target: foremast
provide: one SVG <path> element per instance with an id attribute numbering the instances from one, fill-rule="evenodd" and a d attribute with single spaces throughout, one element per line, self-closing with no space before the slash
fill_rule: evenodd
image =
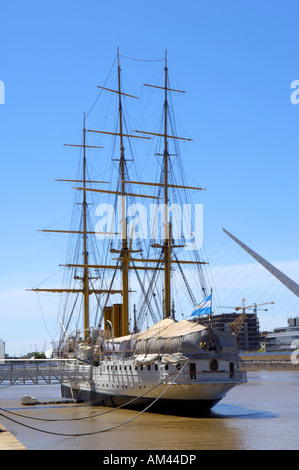
<path id="1" fill-rule="evenodd" d="M 114 294 L 121 292 L 118 290 L 98 289 L 90 288 L 90 275 L 89 270 L 91 267 L 89 264 L 88 237 L 89 234 L 104 234 L 100 232 L 89 231 L 87 227 L 87 200 L 86 193 L 87 189 L 86 185 L 91 182 L 86 179 L 87 168 L 86 155 L 86 148 L 98 149 L 103 147 L 97 146 L 92 146 L 86 145 L 85 113 L 84 112 L 83 127 L 83 144 L 64 144 L 65 146 L 78 147 L 83 148 L 83 163 L 82 180 L 75 180 L 59 179 L 56 181 L 73 182 L 78 182 L 83 183 L 83 193 L 82 204 L 83 210 L 82 214 L 83 222 L 82 230 L 51 230 L 45 229 L 40 231 L 44 232 L 59 233 L 78 234 L 82 235 L 83 241 L 83 265 L 65 265 L 68 267 L 83 267 L 83 278 L 75 277 L 82 280 L 82 289 L 70 288 L 53 288 L 49 289 L 37 288 L 30 290 L 37 292 L 62 293 L 82 293 L 83 297 L 83 305 L 84 339 L 87 339 L 90 335 L 90 319 L 89 296 L 92 294 L 101 294 L 105 293 Z M 102 181 L 92 181 L 92 183 L 106 183 Z"/>

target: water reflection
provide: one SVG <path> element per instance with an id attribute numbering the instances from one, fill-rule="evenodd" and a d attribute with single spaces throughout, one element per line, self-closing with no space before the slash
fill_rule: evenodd
<path id="1" fill-rule="evenodd" d="M 236 418 L 241 419 L 252 418 L 256 419 L 267 418 L 273 418 L 278 417 L 278 414 L 271 412 L 251 409 L 244 407 L 240 406 L 236 406 L 228 404 L 218 404 L 216 410 L 211 410 L 210 416 L 211 418 L 226 419 L 232 419 Z"/>

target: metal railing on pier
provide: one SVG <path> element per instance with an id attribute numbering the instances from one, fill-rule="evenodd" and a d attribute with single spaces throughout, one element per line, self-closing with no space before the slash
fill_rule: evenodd
<path id="1" fill-rule="evenodd" d="M 91 368 L 89 365 L 82 367 L 82 363 L 79 371 L 78 362 L 76 359 L 27 359 L 6 359 L 4 360 L 0 360 L 0 387 L 2 386 L 22 384 L 60 384 L 69 381 L 87 380 L 90 378 Z"/>

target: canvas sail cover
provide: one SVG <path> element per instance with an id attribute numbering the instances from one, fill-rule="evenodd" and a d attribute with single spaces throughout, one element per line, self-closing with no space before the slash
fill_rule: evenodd
<path id="1" fill-rule="evenodd" d="M 208 346 L 210 338 L 210 332 L 208 328 L 198 323 L 185 320 L 176 321 L 171 318 L 166 318 L 142 332 L 124 337 L 115 339 L 115 349 L 120 351 L 126 342 L 126 348 L 129 342 L 135 350 L 136 357 L 140 363 L 152 362 L 156 360 L 158 355 L 168 356 L 167 362 L 180 362 L 187 358 L 202 356 L 215 357 L 221 357 L 230 360 L 234 360 L 238 359 L 238 351 L 235 337 L 231 333 L 227 333 L 212 329 L 212 338 L 215 344 L 216 348 L 212 350 L 204 349 L 201 345 L 204 341 Z"/>
<path id="2" fill-rule="evenodd" d="M 227 359 L 235 360 L 238 355 L 238 351 L 235 337 L 231 334 L 222 332 L 218 330 L 212 330 L 212 337 L 215 344 L 215 349 L 211 350 L 201 347 L 204 341 L 208 346 L 210 338 L 210 329 L 200 324 L 184 320 L 178 322 L 168 317 L 135 337 L 136 343 L 136 355 L 152 355 L 157 354 L 170 355 L 176 357 L 178 363 L 186 357 L 208 356 L 220 356 Z M 172 362 L 170 357 L 168 362 Z"/>

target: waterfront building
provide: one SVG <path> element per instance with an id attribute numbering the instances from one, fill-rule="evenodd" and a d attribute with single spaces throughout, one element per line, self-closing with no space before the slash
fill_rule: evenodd
<path id="1" fill-rule="evenodd" d="M 266 347 L 266 352 L 285 351 L 289 351 L 295 349 L 299 347 L 299 317 L 288 318 L 288 326 L 275 328 L 273 332 L 268 334 L 265 339 Z"/>
<path id="2" fill-rule="evenodd" d="M 258 318 L 256 313 L 247 313 L 246 311 L 246 316 L 241 326 L 237 335 L 237 339 L 239 350 L 246 351 L 256 351 L 260 349 L 259 334 L 259 323 Z M 240 317 L 240 313 L 225 313 L 217 315 L 213 315 L 212 319 L 213 323 L 213 327 L 222 331 L 227 332 L 231 331 L 230 324 Z"/>

